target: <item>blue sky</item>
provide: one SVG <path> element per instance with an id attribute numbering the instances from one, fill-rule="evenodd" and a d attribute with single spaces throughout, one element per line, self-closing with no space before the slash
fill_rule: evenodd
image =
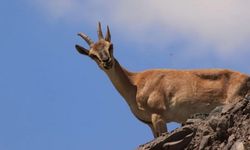
<path id="1" fill-rule="evenodd" d="M 108 1 L 100 0 L 93 1 L 67 0 L 1 0 L 0 5 L 0 69 L 0 150 L 59 150 L 105 149 L 114 150 L 118 148 L 122 150 L 133 149 L 139 145 L 152 139 L 151 131 L 142 123 L 137 120 L 131 113 L 126 103 L 116 91 L 104 73 L 88 58 L 78 54 L 74 48 L 75 43 L 87 45 L 75 34 L 80 31 L 87 34 L 93 39 L 97 39 L 96 32 L 97 21 L 101 21 L 104 25 L 110 25 L 115 56 L 123 66 L 132 71 L 138 71 L 153 68 L 175 68 L 180 69 L 203 68 L 227 68 L 250 74 L 249 60 L 250 56 L 250 2 L 243 0 L 219 0 L 204 1 L 192 0 L 188 2 L 161 0 L 156 1 L 142 0 L 135 1 L 129 0 L 112 0 Z M 168 129 L 176 128 L 176 124 L 171 124 Z"/>

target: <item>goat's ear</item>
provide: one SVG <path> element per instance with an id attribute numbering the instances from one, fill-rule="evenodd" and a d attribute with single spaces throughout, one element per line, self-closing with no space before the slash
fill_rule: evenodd
<path id="1" fill-rule="evenodd" d="M 89 55 L 89 50 L 88 50 L 83 47 L 79 45 L 75 45 L 75 47 L 79 53 L 85 55 Z"/>

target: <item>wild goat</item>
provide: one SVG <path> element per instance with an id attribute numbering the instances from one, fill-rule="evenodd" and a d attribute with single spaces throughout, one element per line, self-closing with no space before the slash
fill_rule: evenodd
<path id="1" fill-rule="evenodd" d="M 186 70 L 154 69 L 136 73 L 128 71 L 120 65 L 113 55 L 113 45 L 111 41 L 111 35 L 108 25 L 107 28 L 107 32 L 104 39 L 103 35 L 100 22 L 98 25 L 98 36 L 99 40 L 95 43 L 86 35 L 82 33 L 77 34 L 87 42 L 90 47 L 89 50 L 79 45 L 75 46 L 79 53 L 86 55 L 93 59 L 107 75 L 117 90 L 127 102 L 133 114 L 141 121 L 147 124 L 152 130 L 154 137 L 159 137 L 162 133 L 167 132 L 166 122 L 167 123 L 172 121 L 180 123 L 184 122 L 190 115 L 197 113 L 208 113 L 217 106 L 230 103 L 244 96 L 248 91 L 250 84 L 250 77 L 247 75 L 239 72 L 223 69 Z"/>

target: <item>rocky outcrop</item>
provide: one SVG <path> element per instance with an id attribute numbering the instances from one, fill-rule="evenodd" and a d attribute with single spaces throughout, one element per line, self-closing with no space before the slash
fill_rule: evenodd
<path id="1" fill-rule="evenodd" d="M 210 114 L 197 114 L 191 118 L 187 120 L 185 124 L 181 127 L 175 130 L 168 134 L 165 134 L 145 144 L 139 146 L 136 150 L 219 150 L 250 150 L 250 97 L 245 98 L 236 103 L 218 107 L 213 110 Z"/>

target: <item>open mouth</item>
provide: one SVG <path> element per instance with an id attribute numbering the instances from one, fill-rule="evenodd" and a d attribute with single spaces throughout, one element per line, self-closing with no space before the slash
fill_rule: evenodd
<path id="1" fill-rule="evenodd" d="M 108 62 L 103 63 L 103 67 L 108 70 L 108 69 L 112 68 L 113 64 L 112 61 L 108 61 Z"/>

